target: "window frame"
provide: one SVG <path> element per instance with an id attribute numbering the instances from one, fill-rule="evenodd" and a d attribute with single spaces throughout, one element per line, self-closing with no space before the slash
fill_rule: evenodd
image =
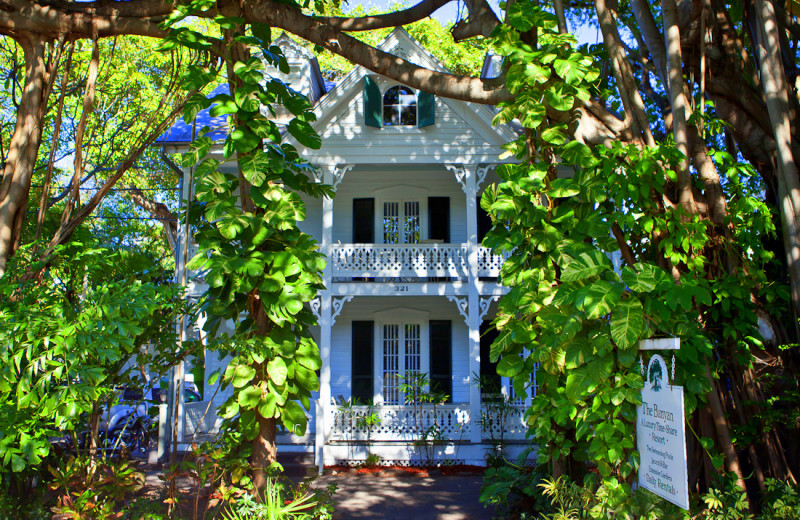
<path id="1" fill-rule="evenodd" d="M 397 83 L 393 83 L 381 92 L 381 123 L 383 128 L 418 128 L 419 116 L 419 91 L 405 85 Z M 413 110 L 414 116 L 414 120 L 413 124 L 387 124 L 386 115 L 386 110 L 387 106 L 398 109 L 398 120 L 402 121 L 403 109 L 413 105 L 404 105 L 400 103 L 387 105 L 386 102 L 386 96 L 390 90 L 395 89 L 401 90 L 406 89 L 411 92 L 414 98 Z M 401 98 L 398 94 L 398 100 Z"/>
<path id="2" fill-rule="evenodd" d="M 405 325 L 419 325 L 419 337 L 420 345 L 419 349 L 420 363 L 419 373 L 429 374 L 430 369 L 429 362 L 430 351 L 429 338 L 429 326 L 430 316 L 428 312 L 415 309 L 403 308 L 396 308 L 375 313 L 374 318 L 373 345 L 374 349 L 373 364 L 373 372 L 374 396 L 373 401 L 376 405 L 399 406 L 405 406 L 404 397 L 400 391 L 399 396 L 399 402 L 389 404 L 385 403 L 384 388 L 384 374 L 383 370 L 384 354 L 384 325 L 398 325 L 399 337 L 399 347 L 398 351 L 399 361 L 398 373 L 405 374 Z"/>

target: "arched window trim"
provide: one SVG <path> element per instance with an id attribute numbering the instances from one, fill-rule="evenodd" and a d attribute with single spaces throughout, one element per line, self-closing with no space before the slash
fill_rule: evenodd
<path id="1" fill-rule="evenodd" d="M 382 119 L 383 126 L 388 127 L 416 127 L 419 119 L 419 91 L 402 84 L 391 84 L 381 93 Z M 392 89 L 405 90 L 409 91 L 413 96 L 413 103 L 404 104 L 399 102 L 398 96 L 398 103 L 387 104 L 386 96 Z M 403 115 L 413 114 L 413 120 L 407 119 L 403 124 Z M 387 115 L 396 116 L 395 122 L 391 122 L 387 123 Z M 405 109 L 413 107 L 413 111 L 405 112 Z M 392 111 L 386 112 L 391 107 Z"/>

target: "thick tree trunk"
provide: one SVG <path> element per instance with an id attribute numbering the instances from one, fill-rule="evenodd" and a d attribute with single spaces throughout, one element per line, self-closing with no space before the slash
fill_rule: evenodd
<path id="1" fill-rule="evenodd" d="M 757 48 L 759 57 L 761 78 L 772 128 L 777 146 L 778 180 L 780 206 L 783 228 L 783 233 L 791 284 L 792 301 L 796 316 L 800 316 L 800 184 L 797 167 L 792 151 L 792 143 L 791 124 L 789 120 L 789 96 L 785 73 L 781 60 L 777 20 L 772 3 L 768 0 L 755 0 L 754 6 L 758 36 Z"/>
<path id="2" fill-rule="evenodd" d="M 672 113 L 672 125 L 674 139 L 677 149 L 685 156 L 678 167 L 677 175 L 678 179 L 678 196 L 680 204 L 689 215 L 696 214 L 697 210 L 692 191 L 691 175 L 688 168 L 689 152 L 687 129 L 687 118 L 688 100 L 684 93 L 685 89 L 685 84 L 682 73 L 682 61 L 678 20 L 677 7 L 674 0 L 662 0 L 662 12 L 665 30 L 666 47 L 667 49 L 668 83 Z"/>
<path id="3" fill-rule="evenodd" d="M 259 429 L 258 435 L 252 442 L 252 450 L 251 464 L 253 471 L 253 484 L 256 489 L 261 489 L 266 485 L 267 470 L 273 461 L 277 461 L 276 434 L 276 421 L 273 417 L 269 419 L 259 416 L 257 418 Z"/>
<path id="4" fill-rule="evenodd" d="M 21 99 L 17 112 L 15 129 L 10 142 L 9 150 L 0 184 L 0 277 L 4 274 L 10 257 L 14 252 L 14 246 L 18 241 L 20 225 L 26 210 L 31 181 L 42 135 L 41 118 L 46 77 L 45 50 L 46 42 L 37 38 L 21 37 L 17 40 L 23 50 L 25 62 L 25 82 Z"/>

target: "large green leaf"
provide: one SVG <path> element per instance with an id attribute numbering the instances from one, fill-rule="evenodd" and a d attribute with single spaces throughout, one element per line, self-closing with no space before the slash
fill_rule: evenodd
<path id="1" fill-rule="evenodd" d="M 315 372 L 304 367 L 296 363 L 295 368 L 295 379 L 299 385 L 309 391 L 315 391 L 319 390 L 319 380 Z"/>
<path id="2" fill-rule="evenodd" d="M 498 364 L 497 369 L 498 374 L 504 377 L 511 377 L 515 376 L 521 372 L 524 366 L 524 361 L 521 357 L 511 354 L 513 355 L 506 355 L 502 357 Z"/>
<path id="3" fill-rule="evenodd" d="M 598 275 L 607 270 L 612 269 L 612 264 L 606 255 L 600 251 L 595 249 L 581 254 L 568 263 L 564 268 L 561 274 L 561 282 L 568 282 L 581 280 Z"/>
<path id="4" fill-rule="evenodd" d="M 586 313 L 588 318 L 593 319 L 609 314 L 621 297 L 624 288 L 619 283 L 612 284 L 603 280 L 599 280 L 587 287 L 580 289 L 576 298 L 576 305 Z"/>
<path id="5" fill-rule="evenodd" d="M 274 393 L 268 393 L 262 397 L 258 405 L 258 412 L 262 417 L 267 418 L 275 418 L 277 414 L 276 397 Z"/>
<path id="6" fill-rule="evenodd" d="M 622 349 L 627 349 L 636 344 L 640 336 L 643 334 L 645 327 L 643 307 L 640 301 L 632 296 L 621 300 L 613 309 L 610 322 L 611 336 L 615 343 Z"/>
<path id="7" fill-rule="evenodd" d="M 321 138 L 309 123 L 296 118 L 291 120 L 287 128 L 290 134 L 301 144 L 313 149 L 319 149 L 321 146 Z"/>
<path id="8" fill-rule="evenodd" d="M 286 429 L 295 434 L 301 436 L 305 434 L 307 422 L 307 418 L 301 406 L 295 401 L 288 401 L 281 412 L 282 423 Z"/>
<path id="9" fill-rule="evenodd" d="M 621 279 L 632 291 L 641 292 L 650 292 L 654 290 L 657 284 L 657 268 L 648 264 L 635 264 L 639 272 L 628 266 L 623 267 L 621 274 Z"/>
<path id="10" fill-rule="evenodd" d="M 261 396 L 261 391 L 260 387 L 248 386 L 239 391 L 237 398 L 237 401 L 242 409 L 252 409 L 258 406 Z"/>
<path id="11" fill-rule="evenodd" d="M 274 384 L 280 386 L 286 381 L 288 370 L 284 359 L 280 357 L 276 357 L 267 364 L 267 371 L 269 376 Z"/>
<path id="12" fill-rule="evenodd" d="M 251 381 L 256 375 L 256 371 L 252 367 L 245 365 L 238 365 L 234 370 L 232 381 L 232 383 L 235 388 L 239 388 L 243 387 Z"/>
<path id="13" fill-rule="evenodd" d="M 584 396 L 593 390 L 597 384 L 597 379 L 594 375 L 590 366 L 582 366 L 572 370 L 568 374 L 565 388 L 567 398 L 573 402 L 577 402 Z"/>

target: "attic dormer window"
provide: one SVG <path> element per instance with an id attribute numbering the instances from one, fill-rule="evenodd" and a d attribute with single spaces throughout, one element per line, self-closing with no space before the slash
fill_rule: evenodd
<path id="1" fill-rule="evenodd" d="M 383 122 L 384 126 L 416 126 L 417 122 L 417 101 L 415 93 L 409 88 L 404 86 L 395 86 L 387 89 L 383 97 Z"/>
<path id="2" fill-rule="evenodd" d="M 391 86 L 382 94 L 377 81 L 367 75 L 364 79 L 364 121 L 367 126 L 378 128 L 389 127 L 402 127 L 415 126 L 420 128 L 435 125 L 436 100 L 432 94 L 421 91 L 417 94 L 411 88 L 400 85 Z"/>

